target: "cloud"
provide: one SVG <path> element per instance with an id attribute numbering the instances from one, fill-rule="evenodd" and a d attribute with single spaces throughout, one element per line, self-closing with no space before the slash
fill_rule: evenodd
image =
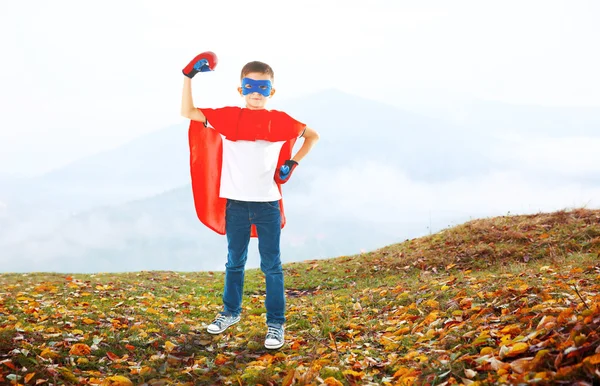
<path id="1" fill-rule="evenodd" d="M 541 137 L 523 137 L 519 135 L 507 138 L 508 142 L 506 146 L 500 147 L 495 150 L 493 156 L 497 160 L 510 166 L 522 170 L 526 170 L 533 173 L 537 172 L 546 174 L 555 173 L 562 176 L 579 177 L 594 177 L 600 175 L 600 137 L 545 138 Z"/>
<path id="2" fill-rule="evenodd" d="M 320 199 L 330 204 L 328 214 L 333 217 L 355 217 L 374 222 L 397 222 L 401 218 L 426 215 L 430 213 L 446 217 L 451 214 L 461 216 L 471 216 L 556 210 L 568 207 L 589 205 L 596 206 L 600 205 L 600 187 L 586 187 L 579 183 L 564 184 L 557 181 L 546 180 L 525 172 L 513 170 L 496 172 L 483 176 L 468 178 L 461 178 L 446 182 L 435 183 L 412 181 L 403 171 L 392 169 L 383 164 L 370 163 L 362 165 L 352 165 L 334 176 L 321 175 L 312 184 L 312 197 L 317 203 Z"/>
<path id="3" fill-rule="evenodd" d="M 600 147 L 600 138 L 573 138 L 514 137 L 502 139 L 489 155 L 498 168 L 486 174 L 471 174 L 445 181 L 413 180 L 403 169 L 376 162 L 349 162 L 342 168 L 330 171 L 323 169 L 301 183 L 309 185 L 301 191 L 288 188 L 286 198 L 292 219 L 284 237 L 290 248 L 303 249 L 307 255 L 316 253 L 313 249 L 323 245 L 318 257 L 331 257 L 339 254 L 358 253 L 360 248 L 382 246 L 446 228 L 476 218 L 513 214 L 546 212 L 579 207 L 600 208 L 600 180 L 596 178 L 600 171 L 600 155 L 594 150 Z M 210 269 L 222 269 L 223 263 L 224 239 L 205 230 L 194 217 L 191 200 L 188 210 L 171 211 L 174 201 L 149 201 L 145 203 L 95 211 L 52 225 L 52 218 L 35 217 L 35 221 L 14 223 L 0 234 L 0 261 L 8 271 L 25 257 L 33 264 L 24 268 L 53 267 L 60 270 L 69 270 L 74 260 L 85 270 L 94 270 L 96 266 L 136 269 L 164 266 L 198 269 L 191 266 L 190 259 L 197 259 L 193 264 L 211 265 Z M 118 263 L 97 261 L 89 255 L 105 249 L 108 255 L 124 252 L 128 259 Z M 256 243 L 251 246 L 248 266 L 257 266 Z M 314 221 L 313 229 L 295 228 L 298 223 L 310 223 Z M 0 219 L 7 205 L 0 203 Z"/>

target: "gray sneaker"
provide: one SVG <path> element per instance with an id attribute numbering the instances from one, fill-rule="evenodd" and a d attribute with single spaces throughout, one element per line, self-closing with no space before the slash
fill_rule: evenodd
<path id="1" fill-rule="evenodd" d="M 264 344 L 265 348 L 270 349 L 278 349 L 282 347 L 284 343 L 284 327 L 280 325 L 277 326 L 273 325 L 269 325 Z"/>
<path id="2" fill-rule="evenodd" d="M 230 326 L 240 321 L 240 316 L 234 316 L 219 314 L 211 324 L 207 327 L 207 331 L 211 334 L 219 334 L 226 330 Z"/>

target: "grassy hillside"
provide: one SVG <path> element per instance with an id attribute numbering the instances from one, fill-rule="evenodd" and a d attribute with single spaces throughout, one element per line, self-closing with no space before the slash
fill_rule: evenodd
<path id="1" fill-rule="evenodd" d="M 242 385 L 358 385 L 543 384 L 578 381 L 600 383 L 600 210 L 577 210 L 527 216 L 508 216 L 473 221 L 427 237 L 408 241 L 365 254 L 285 265 L 288 307 L 287 344 L 279 351 L 264 350 L 264 279 L 259 270 L 247 271 L 243 320 L 220 337 L 206 334 L 205 327 L 220 309 L 223 272 L 142 272 L 122 274 L 100 273 L 94 275 L 37 273 L 0 275 L 0 384 L 181 385 L 223 384 Z"/>

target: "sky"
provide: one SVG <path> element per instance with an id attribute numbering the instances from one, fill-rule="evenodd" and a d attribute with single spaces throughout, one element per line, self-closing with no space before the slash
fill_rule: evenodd
<path id="1" fill-rule="evenodd" d="M 26 2 L 0 1 L 0 47 L 3 59 L 0 63 L 0 175 L 29 176 L 42 173 L 90 154 L 115 147 L 148 132 L 185 121 L 179 114 L 182 80 L 181 69 L 198 53 L 209 50 L 215 52 L 220 60 L 215 72 L 195 77 L 193 87 L 196 105 L 214 107 L 241 103 L 236 91 L 240 68 L 250 60 L 262 60 L 274 66 L 279 101 L 333 88 L 407 108 L 422 108 L 421 103 L 441 108 L 473 99 L 548 106 L 600 106 L 600 50 L 596 49 L 600 28 L 600 3 L 593 1 L 425 1 L 415 2 L 380 0 L 281 1 L 266 0 L 250 7 L 246 1 L 117 1 L 89 2 L 62 0 L 50 2 L 34 0 Z"/>

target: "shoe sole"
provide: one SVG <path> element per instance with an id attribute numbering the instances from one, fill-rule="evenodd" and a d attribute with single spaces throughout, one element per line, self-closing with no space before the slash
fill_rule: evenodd
<path id="1" fill-rule="evenodd" d="M 215 335 L 219 334 L 223 332 L 228 328 L 236 324 L 241 320 L 239 319 L 237 320 L 226 327 L 224 329 L 216 331 L 214 330 L 209 330 L 207 327 L 207 332 L 211 334 Z"/>
<path id="2" fill-rule="evenodd" d="M 283 343 L 280 344 L 275 346 L 270 346 L 265 344 L 264 347 L 268 349 L 278 349 L 280 348 L 285 344 Z"/>

